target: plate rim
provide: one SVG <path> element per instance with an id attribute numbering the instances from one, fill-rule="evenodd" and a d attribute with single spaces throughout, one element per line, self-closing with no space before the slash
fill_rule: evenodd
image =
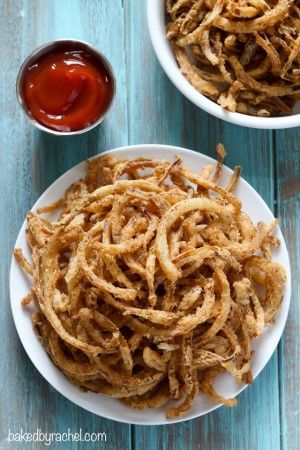
<path id="1" fill-rule="evenodd" d="M 14 255 L 12 254 L 10 266 L 9 281 L 10 306 L 16 331 L 19 339 L 28 357 L 41 376 L 45 379 L 47 383 L 64 397 L 76 405 L 91 413 L 107 419 L 113 420 L 120 423 L 145 426 L 170 425 L 194 419 L 206 415 L 223 406 L 223 404 L 218 403 L 214 405 L 205 412 L 196 413 L 189 417 L 178 418 L 166 421 L 157 420 L 149 423 L 138 422 L 124 418 L 122 420 L 106 413 L 104 414 L 92 411 L 87 406 L 83 406 L 77 399 L 71 398 L 71 395 L 59 387 L 44 374 L 42 368 L 35 364 L 32 358 L 29 350 L 24 343 L 18 322 L 15 315 L 13 303 L 13 279 L 14 273 L 13 269 Z M 133 144 L 119 147 L 104 151 L 82 161 L 72 167 L 62 174 L 49 185 L 36 201 L 30 210 L 35 210 L 43 201 L 47 195 L 47 193 L 65 177 L 69 175 L 75 170 L 81 168 L 88 161 L 107 154 L 130 151 L 133 149 L 147 150 L 147 148 L 170 151 L 176 154 L 176 150 L 197 157 L 204 157 L 210 163 L 216 163 L 215 159 L 203 153 L 199 152 L 179 146 L 163 144 Z M 280 237 L 281 246 L 286 253 L 287 259 L 285 268 L 287 273 L 287 279 L 284 296 L 286 304 L 286 310 L 285 315 L 282 320 L 280 332 L 274 341 L 273 350 L 265 364 L 257 372 L 253 378 L 253 382 L 265 368 L 276 350 L 285 328 L 290 308 L 291 292 L 291 271 L 289 254 L 285 240 L 282 232 L 278 224 L 278 230 Z M 253 187 L 242 177 L 239 177 L 256 198 L 257 197 L 263 203 L 266 210 L 273 218 L 273 213 L 265 201 Z M 26 216 L 19 230 L 13 249 L 24 232 L 26 228 Z M 240 387 L 234 396 L 236 397 L 250 385 L 245 384 Z M 229 167 L 224 165 L 225 169 L 232 173 L 234 171 Z M 49 357 L 44 348 L 46 358 Z M 20 303 L 21 306 L 21 299 L 19 299 Z M 50 359 L 52 364 L 54 362 Z"/>

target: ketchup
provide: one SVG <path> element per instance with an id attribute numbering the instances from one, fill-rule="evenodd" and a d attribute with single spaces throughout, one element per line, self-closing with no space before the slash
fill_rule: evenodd
<path id="1" fill-rule="evenodd" d="M 27 109 L 38 122 L 51 129 L 59 131 L 74 131 L 83 129 L 94 123 L 109 107 L 113 95 L 114 83 L 110 74 L 102 62 L 94 55 L 86 50 L 64 48 L 59 50 L 55 49 L 39 58 L 26 68 L 23 77 L 23 94 Z"/>

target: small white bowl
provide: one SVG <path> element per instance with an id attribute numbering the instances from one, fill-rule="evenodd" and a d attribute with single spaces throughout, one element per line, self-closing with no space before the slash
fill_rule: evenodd
<path id="1" fill-rule="evenodd" d="M 153 47 L 159 61 L 166 74 L 173 83 L 181 92 L 185 96 L 196 105 L 205 111 L 215 116 L 228 122 L 247 127 L 265 129 L 280 129 L 296 127 L 300 125 L 299 102 L 296 106 L 294 114 L 287 116 L 266 118 L 253 116 L 237 113 L 227 111 L 220 106 L 203 95 L 194 88 L 180 71 L 166 35 L 165 26 L 165 13 L 163 0 L 148 0 L 147 8 L 148 26 Z"/>

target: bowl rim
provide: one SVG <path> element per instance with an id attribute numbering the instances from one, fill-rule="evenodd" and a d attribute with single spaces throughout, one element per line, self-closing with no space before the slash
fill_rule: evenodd
<path id="1" fill-rule="evenodd" d="M 161 0 L 147 0 L 147 20 L 150 37 L 154 51 L 161 66 L 170 80 L 184 96 L 197 106 L 206 112 L 218 118 L 230 123 L 250 128 L 265 129 L 284 129 L 296 127 L 300 125 L 300 113 L 287 116 L 277 117 L 260 117 L 234 112 L 227 111 L 219 105 L 203 95 L 194 88 L 180 71 L 166 36 L 164 27 L 161 26 L 162 20 L 162 15 L 164 15 L 164 2 Z"/>
<path id="2" fill-rule="evenodd" d="M 206 415 L 224 405 L 217 403 L 210 407 L 204 412 L 193 414 L 192 417 L 180 417 L 169 421 L 155 420 L 150 423 L 145 423 L 125 418 L 120 419 L 113 416 L 113 414 L 108 413 L 100 415 L 97 411 L 93 410 L 80 399 L 64 389 L 60 384 L 56 382 L 55 378 L 50 381 L 41 365 L 36 363 L 32 354 L 24 340 L 24 333 L 21 333 L 20 323 L 17 319 L 16 310 L 13 303 L 14 299 L 14 273 L 13 268 L 15 264 L 14 256 L 12 255 L 10 267 L 9 280 L 10 304 L 15 327 L 20 340 L 24 349 L 32 363 L 44 379 L 58 392 L 73 403 L 88 411 L 100 416 L 117 422 L 138 425 L 145 425 L 149 426 L 162 425 L 169 425 L 190 420 Z M 56 179 L 41 195 L 31 208 L 33 211 L 42 202 L 44 201 L 50 191 L 66 177 L 83 166 L 87 160 L 91 160 L 101 155 L 125 153 L 129 157 L 131 151 L 143 149 L 147 155 L 147 149 L 151 149 L 157 151 L 163 150 L 170 151 L 175 155 L 177 151 L 193 157 L 203 156 L 209 161 L 216 164 L 216 160 L 209 156 L 196 151 L 179 146 L 168 145 L 164 144 L 143 144 L 128 145 L 108 150 L 84 160 L 72 167 Z M 272 350 L 265 362 L 254 375 L 255 380 L 269 362 L 276 349 L 284 331 L 290 307 L 291 293 L 291 274 L 289 254 L 287 249 L 285 240 L 280 228 L 278 228 L 282 248 L 285 249 L 287 258 L 286 262 L 287 280 L 284 297 L 286 303 L 284 309 L 281 309 L 283 315 L 279 325 L 280 327 L 273 344 Z M 256 198 L 263 203 L 266 211 L 273 217 L 273 213 L 260 195 L 242 176 L 241 181 Z M 26 219 L 21 226 L 14 245 L 16 245 L 24 232 L 26 225 Z M 249 386 L 245 384 L 240 386 L 235 395 L 236 397 Z M 232 169 L 225 165 L 224 168 L 232 174 Z M 45 351 L 44 356 L 48 357 Z M 72 385 L 71 388 L 78 388 Z"/>
<path id="3" fill-rule="evenodd" d="M 23 112 L 32 124 L 38 129 L 57 136 L 69 136 L 82 134 L 91 130 L 101 123 L 111 108 L 114 103 L 116 94 L 116 79 L 114 71 L 111 64 L 105 55 L 99 50 L 88 42 L 83 40 L 71 38 L 61 38 L 48 41 L 35 48 L 32 52 L 29 53 L 22 63 L 18 72 L 16 83 L 16 93 L 19 105 L 20 105 Z M 36 120 L 29 112 L 22 94 L 21 83 L 24 72 L 26 68 L 32 60 L 47 53 L 55 48 L 56 44 L 60 45 L 64 43 L 67 44 L 79 44 L 84 48 L 91 51 L 104 65 L 110 76 L 112 81 L 112 93 L 110 101 L 107 108 L 97 120 L 88 126 L 79 130 L 71 131 L 61 131 L 49 128 Z"/>

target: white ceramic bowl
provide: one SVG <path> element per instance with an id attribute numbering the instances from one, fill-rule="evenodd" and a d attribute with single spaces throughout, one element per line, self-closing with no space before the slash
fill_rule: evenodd
<path id="1" fill-rule="evenodd" d="M 265 129 L 281 129 L 295 127 L 300 125 L 299 102 L 294 110 L 294 114 L 289 116 L 268 118 L 251 116 L 239 113 L 230 112 L 223 109 L 223 108 L 200 93 L 191 85 L 180 71 L 167 38 L 166 39 L 165 24 L 164 0 L 148 0 L 147 8 L 148 26 L 153 47 L 159 61 L 166 74 L 173 83 L 189 100 L 202 109 L 218 118 L 222 119 L 228 122 L 247 127 Z"/>
<path id="2" fill-rule="evenodd" d="M 202 393 L 198 395 L 189 411 L 181 417 L 169 420 L 165 419 L 165 407 L 141 411 L 129 408 L 117 400 L 103 395 L 90 392 L 84 392 L 70 382 L 52 362 L 36 336 L 33 329 L 29 312 L 21 307 L 21 300 L 26 294 L 31 286 L 31 281 L 22 271 L 13 257 L 11 265 L 10 278 L 10 286 L 11 306 L 15 325 L 21 341 L 29 357 L 44 378 L 58 391 L 67 398 L 83 408 L 98 415 L 121 422 L 145 425 L 172 424 L 203 415 L 221 406 Z M 266 329 L 260 337 L 252 341 L 252 347 L 255 352 L 253 357 L 251 370 L 254 378 L 258 375 L 267 363 L 274 351 L 282 334 L 286 321 L 289 308 L 291 284 L 290 266 L 286 246 L 280 230 L 277 226 L 276 235 L 281 240 L 281 246 L 273 251 L 273 259 L 284 265 L 287 272 L 287 281 L 284 296 L 281 307 L 277 314 L 274 324 Z M 215 160 L 205 155 L 179 147 L 173 147 L 165 145 L 136 145 L 116 149 L 110 152 L 117 157 L 126 158 L 134 158 L 142 156 L 146 156 L 150 158 L 173 159 L 176 154 L 180 156 L 188 167 L 197 172 L 206 164 L 216 164 Z M 273 220 L 273 214 L 258 193 L 241 177 L 235 192 L 242 202 L 244 211 L 250 215 L 255 223 L 260 220 L 268 223 Z M 85 175 L 85 164 L 83 162 L 65 173 L 50 186 L 31 209 L 35 210 L 39 207 L 57 200 L 71 184 Z M 237 383 L 229 373 L 224 373 L 216 379 L 215 384 L 218 391 L 225 397 L 232 397 L 238 395 L 247 385 Z M 26 222 L 24 222 L 19 233 L 15 246 L 22 248 L 26 257 L 30 259 L 30 253 L 26 240 Z M 226 185 L 232 173 L 231 169 L 224 167 L 220 184 Z"/>

